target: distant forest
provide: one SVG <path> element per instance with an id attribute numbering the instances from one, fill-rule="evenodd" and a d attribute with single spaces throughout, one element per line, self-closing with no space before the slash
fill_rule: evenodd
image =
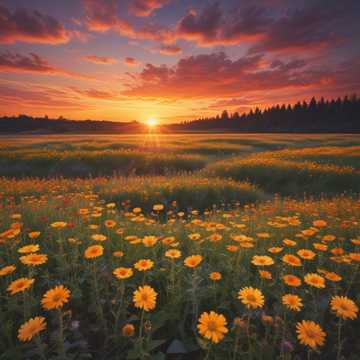
<path id="1" fill-rule="evenodd" d="M 221 115 L 215 117 L 192 120 L 176 124 L 161 125 L 161 131 L 213 131 L 236 132 L 285 133 L 360 133 L 360 99 L 355 95 L 332 100 L 316 99 L 312 98 L 310 102 L 299 102 L 294 105 L 278 105 L 262 110 L 257 108 L 241 115 L 237 112 L 231 114 L 224 110 Z M 77 133 L 90 132 L 113 133 L 134 133 L 147 131 L 146 126 L 139 122 L 123 122 L 92 120 L 77 121 L 65 119 L 61 117 L 57 119 L 51 119 L 47 117 L 37 118 L 25 115 L 21 115 L 14 117 L 0 117 L 0 133 Z"/>
<path id="2" fill-rule="evenodd" d="M 313 97 L 310 102 L 298 102 L 294 105 L 278 105 L 267 108 L 263 110 L 257 108 L 241 115 L 237 111 L 230 115 L 225 109 L 220 116 L 209 118 L 202 118 L 182 123 L 174 127 L 180 129 L 197 130 L 222 129 L 230 131 L 243 132 L 307 132 L 335 132 L 356 133 L 360 132 L 360 99 L 355 95 L 334 100 L 325 100 L 322 98 L 318 101 Z"/>

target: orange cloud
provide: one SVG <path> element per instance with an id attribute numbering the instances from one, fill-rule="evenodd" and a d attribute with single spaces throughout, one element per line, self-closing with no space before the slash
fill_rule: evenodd
<path id="1" fill-rule="evenodd" d="M 109 65 L 117 63 L 117 61 L 115 58 L 111 57 L 100 56 L 92 55 L 87 55 L 89 56 L 84 56 L 83 59 L 89 62 L 102 65 Z"/>
<path id="2" fill-rule="evenodd" d="M 24 9 L 16 9 L 13 13 L 5 7 L 0 5 L 0 43 L 13 43 L 17 41 L 24 41 L 22 42 L 49 44 L 54 45 L 66 43 L 70 40 L 69 32 L 65 30 L 64 26 L 52 16 L 45 15 L 37 11 L 32 11 Z"/>
<path id="3" fill-rule="evenodd" d="M 34 73 L 47 75 L 60 76 L 64 76 L 82 79 L 90 79 L 91 77 L 77 73 L 53 66 L 45 59 L 34 53 L 30 53 L 28 56 L 10 52 L 6 52 L 1 54 L 0 55 L 0 72 Z"/>
<path id="4" fill-rule="evenodd" d="M 141 17 L 145 17 L 151 15 L 152 12 L 162 7 L 171 1 L 169 0 L 131 0 L 129 3 L 129 11 L 134 15 Z"/>
<path id="5" fill-rule="evenodd" d="M 132 57 L 125 57 L 124 59 L 124 63 L 129 66 L 137 66 L 141 63 L 138 60 Z"/>
<path id="6" fill-rule="evenodd" d="M 182 51 L 182 50 L 179 46 L 173 45 L 165 45 L 160 48 L 159 52 L 164 55 L 176 55 L 181 53 Z"/>

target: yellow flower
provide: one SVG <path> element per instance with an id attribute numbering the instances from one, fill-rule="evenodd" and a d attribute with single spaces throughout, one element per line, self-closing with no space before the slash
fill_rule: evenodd
<path id="1" fill-rule="evenodd" d="M 301 307 L 303 306 L 302 301 L 302 299 L 297 295 L 291 294 L 287 294 L 283 296 L 282 297 L 282 302 L 288 309 L 296 311 L 300 311 Z"/>
<path id="2" fill-rule="evenodd" d="M 184 259 L 184 265 L 188 267 L 194 268 L 196 267 L 202 262 L 203 258 L 201 255 L 191 255 L 193 256 L 189 256 Z"/>
<path id="3" fill-rule="evenodd" d="M 124 279 L 131 278 L 129 277 L 133 276 L 133 270 L 131 268 L 119 267 L 114 270 L 113 273 L 117 278 L 121 280 Z"/>
<path id="4" fill-rule="evenodd" d="M 326 272 L 324 275 L 326 279 L 332 281 L 337 282 L 342 280 L 342 277 L 334 272 Z"/>
<path id="5" fill-rule="evenodd" d="M 300 258 L 299 258 L 296 256 L 291 254 L 287 254 L 282 257 L 282 261 L 289 265 L 298 267 L 302 265 Z"/>
<path id="6" fill-rule="evenodd" d="M 135 332 L 135 328 L 133 324 L 125 324 L 122 328 L 122 335 L 126 337 L 130 337 L 134 335 Z"/>
<path id="7" fill-rule="evenodd" d="M 45 310 L 49 310 L 63 307 L 63 305 L 69 301 L 70 294 L 70 290 L 63 286 L 64 285 L 59 285 L 47 291 L 44 295 L 41 301 L 42 306 Z"/>
<path id="8" fill-rule="evenodd" d="M 54 222 L 49 225 L 53 228 L 57 228 L 60 229 L 66 227 L 67 225 L 67 223 L 66 222 L 58 221 L 59 222 Z"/>
<path id="9" fill-rule="evenodd" d="M 94 246 L 90 246 L 85 250 L 84 254 L 85 258 L 90 259 L 96 258 L 103 255 L 104 249 L 102 245 L 92 245 Z"/>
<path id="10" fill-rule="evenodd" d="M 91 237 L 91 239 L 95 241 L 99 241 L 101 242 L 107 240 L 107 236 L 106 236 L 102 234 L 93 234 Z"/>
<path id="11" fill-rule="evenodd" d="M 189 234 L 188 237 L 190 240 L 195 241 L 200 239 L 201 235 L 198 233 L 191 233 L 193 234 Z"/>
<path id="12" fill-rule="evenodd" d="M 297 253 L 300 257 L 307 260 L 311 260 L 315 258 L 316 254 L 312 251 L 307 249 L 300 249 L 302 250 L 298 250 Z"/>
<path id="13" fill-rule="evenodd" d="M 257 266 L 267 266 L 272 265 L 274 264 L 274 260 L 269 256 L 263 255 L 265 256 L 262 256 L 254 255 L 252 259 L 251 263 Z"/>
<path id="14" fill-rule="evenodd" d="M 150 269 L 154 266 L 154 262 L 152 260 L 148 259 L 142 259 L 138 261 L 134 264 L 134 267 L 139 271 L 146 271 Z"/>
<path id="15" fill-rule="evenodd" d="M 164 209 L 164 205 L 162 204 L 156 204 L 153 206 L 153 210 L 156 211 L 160 211 Z"/>
<path id="16" fill-rule="evenodd" d="M 20 278 L 11 282 L 7 289 L 8 293 L 9 291 L 11 295 L 13 295 L 17 293 L 22 292 L 26 290 L 33 284 L 35 280 L 31 278 Z"/>
<path id="17" fill-rule="evenodd" d="M 238 297 L 247 308 L 252 308 L 254 309 L 259 307 L 263 307 L 264 303 L 264 297 L 261 291 L 261 290 L 253 288 L 254 287 L 245 287 L 239 290 Z"/>
<path id="18" fill-rule="evenodd" d="M 34 253 L 32 254 L 31 254 L 23 256 L 20 257 L 20 260 L 23 264 L 28 265 L 37 266 L 46 263 L 48 259 L 48 257 L 46 254 L 42 254 Z"/>
<path id="19" fill-rule="evenodd" d="M 283 278 L 282 278 L 286 285 L 294 287 L 296 287 L 300 286 L 302 282 L 301 279 L 294 275 L 288 274 L 289 275 L 284 275 Z"/>
<path id="20" fill-rule="evenodd" d="M 151 236 L 145 236 L 142 241 L 145 247 L 151 247 L 155 245 L 158 241 L 158 238 L 155 236 L 149 235 Z"/>
<path id="21" fill-rule="evenodd" d="M 116 226 L 116 222 L 113 220 L 105 220 L 104 225 L 106 226 L 104 227 L 111 228 L 112 228 Z"/>
<path id="22" fill-rule="evenodd" d="M 156 302 L 157 294 L 155 290 L 151 287 L 147 285 L 143 285 L 145 286 L 141 286 L 136 290 L 134 291 L 133 295 L 133 299 L 134 305 L 135 307 L 143 309 L 144 311 L 148 311 L 153 310 L 156 306 Z"/>
<path id="23" fill-rule="evenodd" d="M 12 265 L 10 265 L 0 268 L 0 276 L 5 276 L 9 274 L 10 274 L 16 270 L 16 266 Z"/>
<path id="24" fill-rule="evenodd" d="M 29 341 L 35 336 L 42 331 L 46 329 L 46 323 L 45 318 L 41 316 L 39 316 L 30 319 L 22 325 L 21 326 L 18 331 L 18 338 L 19 340 L 24 342 Z"/>
<path id="25" fill-rule="evenodd" d="M 221 280 L 222 276 L 220 272 L 212 272 L 211 274 L 210 272 L 209 278 L 213 281 L 217 281 Z"/>
<path id="26" fill-rule="evenodd" d="M 317 346 L 322 346 L 325 341 L 326 334 L 318 324 L 312 321 L 304 320 L 297 323 L 296 328 L 297 336 L 300 343 L 308 346 L 313 349 L 317 349 Z"/>
<path id="27" fill-rule="evenodd" d="M 172 258 L 173 259 L 181 257 L 181 251 L 176 249 L 170 249 L 165 252 L 165 256 L 169 258 Z"/>
<path id="28" fill-rule="evenodd" d="M 304 280 L 307 284 L 317 288 L 325 288 L 325 279 L 321 276 L 315 273 L 309 273 L 304 276 Z"/>
<path id="29" fill-rule="evenodd" d="M 220 342 L 228 331 L 226 318 L 222 314 L 218 314 L 214 311 L 210 311 L 210 313 L 205 312 L 201 314 L 200 318 L 199 318 L 197 327 L 200 334 L 207 339 L 214 343 Z"/>
<path id="30" fill-rule="evenodd" d="M 353 320 L 357 318 L 357 314 L 359 309 L 358 307 L 353 300 L 350 299 L 345 296 L 333 296 L 330 303 L 331 307 L 331 310 L 335 312 L 337 316 L 342 318 L 343 319 L 351 319 Z"/>

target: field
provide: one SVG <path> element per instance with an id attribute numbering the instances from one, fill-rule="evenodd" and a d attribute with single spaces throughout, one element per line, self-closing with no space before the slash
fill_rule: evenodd
<path id="1" fill-rule="evenodd" d="M 84 135 L 0 137 L 0 359 L 260 359 L 360 359 L 358 307 L 360 303 L 359 263 L 360 259 L 360 139 L 357 135 L 170 134 L 158 135 L 150 133 L 146 135 Z"/>

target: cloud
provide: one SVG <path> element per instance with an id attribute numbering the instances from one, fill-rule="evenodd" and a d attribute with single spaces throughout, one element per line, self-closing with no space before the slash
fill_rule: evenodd
<path id="1" fill-rule="evenodd" d="M 125 37 L 133 39 L 139 39 L 154 40 L 166 43 L 174 41 L 173 33 L 167 28 L 157 24 L 149 23 L 142 25 L 135 26 L 128 21 L 118 15 L 118 3 L 114 0 L 106 0 L 102 1 L 92 0 L 83 0 L 86 16 L 86 23 L 89 30 L 99 32 L 105 32 L 111 30 Z"/>
<path id="2" fill-rule="evenodd" d="M 100 56 L 92 55 L 87 55 L 89 56 L 84 56 L 83 59 L 89 62 L 102 65 L 109 65 L 117 63 L 117 61 L 115 58 L 111 57 Z"/>
<path id="3" fill-rule="evenodd" d="M 81 79 L 90 79 L 89 76 L 84 75 L 53 66 L 45 59 L 34 53 L 30 53 L 29 55 L 23 55 L 16 53 L 9 52 L 5 52 L 0 54 L 0 72 L 32 73 L 57 76 L 64 76 L 76 78 Z"/>
<path id="4" fill-rule="evenodd" d="M 160 48 L 159 52 L 164 55 L 177 55 L 181 53 L 182 51 L 182 50 L 179 46 L 175 45 L 165 45 Z"/>
<path id="5" fill-rule="evenodd" d="M 145 17 L 151 15 L 152 12 L 162 7 L 167 4 L 171 0 L 131 0 L 129 3 L 129 11 L 134 15 L 141 17 Z"/>
<path id="6" fill-rule="evenodd" d="M 141 63 L 136 59 L 131 57 L 125 57 L 124 60 L 124 64 L 128 65 L 129 66 L 137 66 Z"/>
<path id="7" fill-rule="evenodd" d="M 328 82 L 332 74 L 325 69 L 318 69 L 310 68 L 308 64 L 302 60 L 272 63 L 267 62 L 262 54 L 244 56 L 236 60 L 229 59 L 223 52 L 209 54 L 205 54 L 183 58 L 174 66 L 146 64 L 143 70 L 138 75 L 138 83 L 126 90 L 124 94 L 133 96 L 175 98 L 194 98 L 242 96 L 252 91 L 269 91 L 275 89 L 306 88 Z"/>
<path id="8" fill-rule="evenodd" d="M 343 7 L 334 5 L 331 1 L 324 7 L 322 3 L 300 9 L 298 9 L 276 20 L 269 29 L 264 39 L 252 47 L 251 52 L 278 51 L 308 51 L 312 49 L 318 50 L 321 48 L 330 46 L 339 40 L 341 36 L 338 32 L 335 23 L 344 17 L 345 13 Z"/>
<path id="9" fill-rule="evenodd" d="M 45 15 L 38 11 L 34 11 L 23 9 L 16 9 L 13 13 L 5 7 L 0 4 L 0 43 L 13 43 L 18 41 L 56 45 L 66 43 L 70 40 L 70 34 L 58 20 L 51 16 Z"/>
<path id="10" fill-rule="evenodd" d="M 252 6 L 244 8 L 240 8 L 230 14 L 225 14 L 218 2 L 211 3 L 204 7 L 199 14 L 194 10 L 190 10 L 187 15 L 182 18 L 178 23 L 176 31 L 176 36 L 186 40 L 195 41 L 202 46 L 225 45 L 237 44 L 242 41 L 255 40 L 263 36 L 272 20 L 262 8 Z"/>

